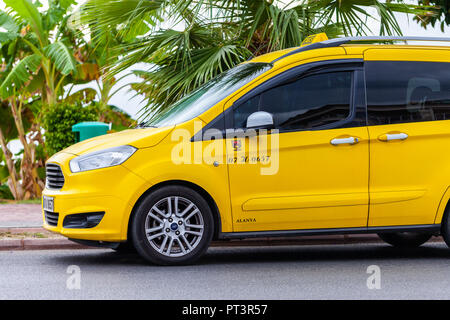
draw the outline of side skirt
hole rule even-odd
[[[278,237],[302,236],[348,234],[360,234],[383,233],[410,232],[415,232],[439,234],[441,226],[440,224],[430,224],[428,225],[417,225],[397,226],[375,227],[340,228],[322,229],[289,230],[273,231],[263,231],[241,232],[228,232],[219,234],[219,239],[236,239],[255,238]]]

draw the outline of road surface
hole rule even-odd
[[[442,243],[429,243],[417,249],[401,250],[382,244],[323,245],[301,246],[212,248],[195,266],[165,267],[148,265],[136,255],[119,253],[102,249],[80,250],[19,251],[0,252],[0,299],[450,299],[450,250]]]

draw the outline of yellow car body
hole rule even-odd
[[[45,188],[43,195],[54,199],[54,210],[58,215],[57,224],[49,225],[43,209],[44,228],[70,238],[108,242],[125,242],[129,236],[130,217],[142,197],[164,185],[182,185],[193,188],[206,198],[214,213],[215,225],[215,238],[303,234],[373,232],[395,228],[402,230],[424,229],[438,233],[450,195],[450,164],[446,155],[450,150],[450,120],[442,120],[373,125],[346,126],[321,130],[295,130],[272,133],[276,137],[279,166],[276,173],[263,175],[260,170],[267,166],[258,160],[253,164],[246,164],[249,151],[244,147],[242,163],[230,156],[228,146],[243,146],[249,138],[224,138],[223,148],[214,156],[223,160],[219,163],[200,161],[192,163],[173,163],[173,152],[179,142],[177,132],[183,128],[193,135],[231,108],[240,98],[276,77],[296,68],[316,63],[331,64],[358,63],[363,73],[366,62],[425,62],[450,63],[450,47],[399,45],[344,44],[296,52],[297,47],[260,56],[244,63],[272,63],[271,67],[194,118],[174,125],[152,128],[138,128],[94,138],[76,144],[54,155],[46,163],[59,165],[65,178],[62,189]],[[94,170],[73,173],[68,165],[70,161],[79,156],[104,149],[124,145],[136,147],[136,152],[122,164]],[[99,224],[91,228],[64,228],[63,223],[66,216],[88,212],[105,212]],[[190,149],[204,152],[215,140],[191,141]],[[333,139],[345,139],[356,136],[357,144],[330,145]],[[389,137],[402,137],[392,141]]]

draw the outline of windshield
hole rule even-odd
[[[152,119],[146,122],[144,126],[150,126],[159,127],[175,125],[192,119],[198,116],[213,106],[244,85],[248,83],[267,70],[271,68],[271,64],[267,63],[244,63],[233,68],[219,75],[192,92]]]

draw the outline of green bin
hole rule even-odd
[[[72,131],[75,132],[76,138],[76,142],[78,142],[94,137],[106,134],[107,132],[110,128],[109,124],[108,124],[101,122],[82,122],[76,124],[72,126]]]

